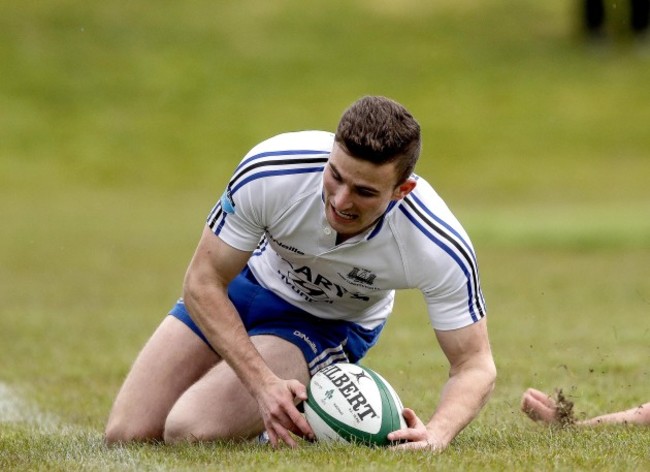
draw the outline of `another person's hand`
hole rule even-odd
[[[302,414],[296,409],[296,403],[307,400],[307,391],[305,386],[297,380],[285,380],[279,379],[261,390],[257,398],[262,418],[271,444],[276,448],[282,442],[291,447],[296,447],[297,443],[290,433],[311,440],[315,437],[312,429]]]
[[[428,449],[434,451],[442,451],[445,447],[426,427],[413,410],[409,408],[405,408],[402,412],[408,428],[395,431],[388,434],[388,440],[401,443],[391,447],[391,449],[398,450],[405,450]]]
[[[557,416],[557,405],[551,397],[545,393],[529,387],[522,396],[521,407],[522,411],[530,418],[535,421],[540,421],[548,423],[554,423],[558,421]]]

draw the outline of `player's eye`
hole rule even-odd
[[[362,188],[357,189],[357,191],[358,194],[363,197],[374,197],[378,194],[376,192],[368,189]]]

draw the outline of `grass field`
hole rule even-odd
[[[587,430],[556,430],[533,424],[518,411],[519,397],[529,385],[551,392],[559,387],[575,402],[578,415],[593,415],[650,401],[650,315],[650,46],[623,37],[588,45],[576,35],[574,5],[567,1],[337,0],[305,2],[294,0],[222,2],[81,2],[61,0],[54,2],[4,2],[0,4],[0,196],[0,470],[394,470],[650,470],[650,428],[603,427]],[[297,450],[272,451],[255,445],[137,446],[109,449],[102,444],[103,426],[113,398],[136,353],[179,294],[182,278],[207,214],[241,156],[262,138],[291,129],[333,129],[343,108],[363,94],[389,95],[410,107],[423,126],[424,154],[416,170],[432,182],[466,226],[478,253],[493,348],[499,371],[498,385],[488,406],[444,454],[395,454],[385,450],[307,445]],[[426,418],[433,410],[447,372],[418,293],[401,293],[385,334],[365,362],[389,379],[406,403]],[[611,30],[621,31],[624,6],[618,10]]]

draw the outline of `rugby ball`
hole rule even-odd
[[[364,366],[347,363],[335,363],[321,370],[312,377],[308,386],[308,398],[304,405],[305,417],[314,431],[317,440],[328,442],[361,443],[368,445],[383,446],[391,443],[387,438],[388,433],[406,427],[406,423],[402,415],[403,405],[398,395],[389,383],[378,373]]]

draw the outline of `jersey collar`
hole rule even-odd
[[[369,233],[366,239],[368,241],[374,238],[381,230],[383,226],[385,219],[386,215],[394,208],[398,201],[392,199],[385,211],[375,224],[374,228]]]

